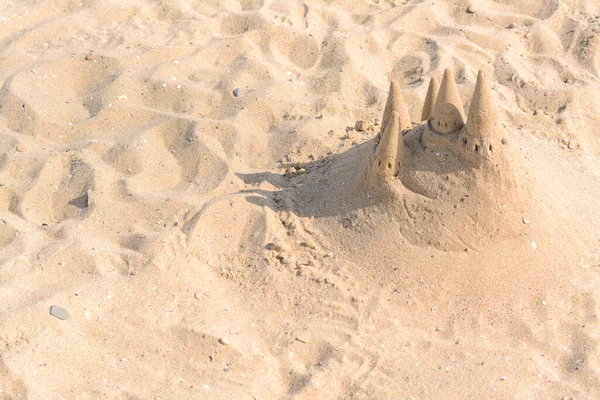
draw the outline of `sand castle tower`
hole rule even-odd
[[[381,130],[381,134],[386,130],[386,125],[390,120],[392,112],[397,112],[399,117],[399,127],[401,131],[412,128],[411,119],[403,98],[397,81],[392,80],[390,83],[390,87],[382,119]]]
[[[421,121],[428,120],[433,112],[435,101],[438,95],[439,89],[439,84],[438,80],[433,76],[430,81],[423,108],[421,117]]]
[[[404,153],[404,146],[402,138],[402,132],[412,128],[412,124],[408,110],[402,97],[398,83],[392,80],[382,120],[382,127],[376,147],[375,156],[373,167],[377,174],[384,177],[391,177],[396,175]]]
[[[483,71],[479,71],[465,129],[460,134],[459,141],[465,151],[476,157],[469,157],[472,159],[490,159],[494,150],[498,147],[499,125],[498,113],[487,77]]]
[[[381,137],[376,149],[374,168],[378,175],[386,177],[396,176],[398,170],[397,166],[398,159],[404,151],[398,152],[398,145],[400,133],[400,129],[399,114],[395,111],[393,111],[387,121],[384,121],[386,127]]]
[[[454,72],[449,68],[445,70],[435,103],[433,107],[433,112],[429,120],[429,128],[435,132],[441,134],[449,134],[455,132],[464,126],[465,116],[463,106],[454,78]]]

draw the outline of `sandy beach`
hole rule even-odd
[[[3,0],[0,9],[0,399],[599,399],[600,393],[600,3],[593,0],[357,0],[29,1]]]

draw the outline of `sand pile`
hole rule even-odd
[[[107,2],[10,2],[0,5],[0,399],[23,399],[438,398],[597,398],[600,394],[600,356],[598,352],[598,286],[600,279],[600,147],[599,116],[600,8],[591,1],[368,1],[321,2],[307,1],[143,2],[122,0]]]

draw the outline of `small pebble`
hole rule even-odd
[[[522,222],[527,225],[530,223],[530,220],[526,219],[523,219]]]
[[[280,239],[276,237],[274,237],[272,242],[269,246],[270,250],[276,251],[277,252],[281,252],[285,250],[285,246],[284,245]]]
[[[91,52],[87,54],[86,53],[85,60],[93,60],[95,58],[95,54],[93,52]]]
[[[294,167],[290,167],[292,168],[287,169],[285,175],[288,176],[288,177],[297,175],[297,169]]]
[[[239,97],[241,94],[241,90],[238,88],[237,88],[233,90],[233,93],[234,97]]]
[[[53,305],[50,308],[50,314],[55,317],[62,320],[65,320],[69,318],[69,313],[66,309],[59,306]]]
[[[315,249],[316,247],[315,243],[313,241],[309,240],[308,240],[302,244],[306,247],[310,249]]]
[[[364,120],[357,120],[355,124],[355,130],[358,132],[363,132],[372,129],[373,127],[372,123],[369,122]]]
[[[16,149],[17,152],[24,152],[26,151],[26,147],[23,145],[21,144],[17,146]]]
[[[218,342],[223,345],[229,345],[229,341],[224,338],[223,339],[222,337],[218,339]]]

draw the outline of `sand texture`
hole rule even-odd
[[[599,399],[600,389],[600,3],[592,0],[360,0],[26,1],[0,1],[0,399]]]

